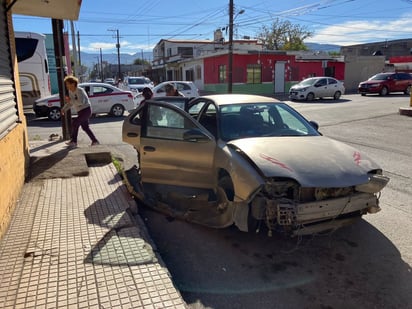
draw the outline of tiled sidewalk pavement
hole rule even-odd
[[[26,184],[8,231],[0,243],[0,308],[187,308],[179,293],[174,287],[167,271],[156,258],[149,243],[133,217],[126,210],[131,201],[130,196],[112,164],[90,168],[90,175],[86,177],[58,178],[34,181]]]

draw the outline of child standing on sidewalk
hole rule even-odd
[[[72,125],[71,140],[67,144],[72,147],[77,147],[77,138],[80,125],[85,132],[92,141],[91,146],[98,145],[99,143],[89,126],[89,120],[92,114],[90,101],[86,92],[82,87],[78,87],[78,79],[73,76],[67,76],[64,80],[65,85],[68,90],[68,96],[66,96],[66,103],[61,111],[62,115],[68,110],[72,107],[76,110],[77,114],[77,118],[73,118]]]

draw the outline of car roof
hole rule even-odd
[[[196,100],[204,98],[207,99],[214,101],[217,105],[226,105],[244,103],[279,103],[280,101],[274,98],[265,96],[258,95],[244,94],[217,94],[215,95],[209,95],[203,96],[196,98]]]

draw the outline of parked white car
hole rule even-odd
[[[147,77],[141,76],[137,77],[129,76],[124,78],[123,86],[125,90],[127,90],[135,92],[142,92],[143,88],[147,87],[151,88],[155,87],[152,81]]]
[[[167,81],[159,84],[152,88],[153,93],[153,97],[165,97],[166,95],[166,91],[165,89],[167,84],[172,84],[183,96],[191,98],[198,97],[199,95],[199,90],[195,84],[193,82],[189,81]],[[135,98],[135,99],[139,105],[144,98],[143,96],[140,92]]]
[[[289,98],[292,100],[304,100],[311,101],[317,98],[331,97],[337,101],[345,91],[344,83],[332,77],[312,77],[306,79],[291,87],[289,91]]]
[[[198,97],[199,95],[199,90],[195,84],[193,82],[189,81],[166,81],[156,85],[152,90],[155,98],[156,97],[166,96],[166,93],[165,88],[167,84],[171,84],[182,94],[186,97]]]
[[[99,114],[106,113],[116,117],[123,116],[124,112],[133,110],[136,106],[132,92],[122,90],[114,86],[104,83],[82,83],[77,86],[84,88],[88,94],[91,103],[92,113],[95,114]],[[36,100],[33,107],[36,117],[47,117],[52,120],[60,120],[61,116],[60,107],[61,106],[60,101],[59,94],[54,95]],[[76,114],[75,110],[72,108],[72,114]]]

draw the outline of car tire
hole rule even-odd
[[[384,86],[381,90],[379,94],[382,96],[386,96],[389,92],[387,87]]]
[[[410,95],[411,91],[411,85],[408,85],[404,92],[404,94],[409,95]]]
[[[48,118],[53,121],[57,121],[61,119],[61,113],[59,108],[57,107],[53,107],[49,109],[48,114]]]
[[[336,91],[333,98],[335,99],[333,100],[339,100],[341,96],[341,92],[340,91]]]
[[[311,92],[310,94],[309,92],[306,98],[307,101],[313,101],[315,97],[313,93]]]
[[[222,188],[225,192],[228,200],[231,201],[235,200],[234,199],[234,190],[233,183],[230,177],[231,176],[226,175],[222,177],[221,177],[218,182],[218,186]]]
[[[120,117],[123,116],[125,109],[121,104],[115,104],[111,109],[110,114],[116,117]]]

